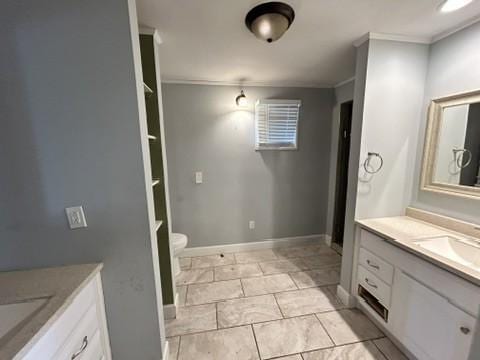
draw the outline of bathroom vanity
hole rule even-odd
[[[21,271],[4,272],[0,273],[0,359],[66,360],[111,359],[110,345],[107,328],[100,272],[102,264],[89,264]]]
[[[418,359],[455,360],[468,359],[480,311],[480,239],[447,229],[412,217],[422,211],[409,209],[406,216],[361,220],[357,222],[355,257],[352,292],[355,296],[358,305],[401,345]],[[472,224],[470,233],[478,232]]]

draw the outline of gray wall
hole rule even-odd
[[[0,153],[0,270],[5,270],[104,261],[103,279],[107,316],[114,359],[160,359],[161,344],[156,301],[139,126],[139,117],[127,1],[109,0],[59,1],[9,0],[3,3],[0,14],[2,53],[0,57],[0,106],[1,110]],[[67,225],[64,208],[72,205],[84,205],[88,228],[71,231]]]
[[[478,223],[480,218],[480,208],[478,200],[438,194],[419,190],[419,181],[423,150],[427,116],[427,108],[430,100],[451,94],[480,89],[480,49],[478,45],[480,37],[480,22],[469,27],[437,42],[431,46],[429,63],[425,89],[425,94],[422,114],[420,118],[420,133],[415,178],[415,184],[413,192],[413,205],[423,209],[469,221]]]
[[[350,290],[354,242],[353,212],[356,219],[403,215],[406,207],[410,204],[418,139],[418,119],[421,112],[428,58],[428,46],[402,42],[378,40],[370,40],[358,49],[354,105],[349,185],[350,192],[347,201],[346,227],[344,241],[342,266],[341,285],[346,290]],[[362,168],[368,152],[379,152],[384,160],[383,168],[375,175],[367,174]]]
[[[251,242],[271,238],[277,238],[325,233],[326,228],[331,121],[333,98],[333,89],[276,88],[272,87],[247,87],[245,91],[249,101],[249,109],[239,110],[233,101],[240,91],[239,87],[229,86],[163,84],[163,94],[173,231],[189,235],[189,247]],[[299,129],[299,151],[254,151],[254,126],[253,105],[255,100],[263,98],[302,99]],[[203,171],[204,184],[194,184],[194,171]],[[250,230],[248,226],[249,219],[256,221],[256,229]]]
[[[340,120],[340,108],[342,103],[353,100],[354,94],[354,80],[353,80],[334,88],[335,96],[335,101],[332,113],[331,145],[330,154],[329,185],[328,208],[327,216],[326,233],[330,236],[332,236],[333,226],[333,221],[335,205],[336,177],[337,166],[338,144]]]

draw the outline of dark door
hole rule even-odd
[[[343,244],[346,205],[348,178],[348,170],[350,146],[350,138],[352,121],[353,101],[349,101],[341,104],[340,113],[339,139],[338,142],[337,166],[336,177],[335,200],[332,237],[332,246],[341,251]]]

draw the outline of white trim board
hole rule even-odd
[[[364,35],[355,41],[353,42],[353,46],[358,47],[368,40],[384,40],[404,42],[424,44],[431,44],[433,40],[429,37],[424,37],[408,36],[396,34],[387,34],[381,33],[369,32]]]
[[[356,304],[356,300],[354,296],[352,295],[347,291],[340,285],[337,285],[337,295],[340,299],[343,304],[348,307],[354,307]]]
[[[313,235],[301,236],[273,239],[266,239],[262,241],[254,242],[242,243],[223,245],[200,247],[186,248],[181,255],[181,257],[188,257],[210,255],[221,253],[226,253],[250,251],[290,246],[299,245],[307,245],[319,242],[325,242],[326,238],[326,234],[317,234]]]
[[[202,85],[230,86],[247,87],[283,87],[306,88],[333,88],[332,84],[324,84],[312,82],[280,81],[265,82],[257,81],[228,81],[200,79],[169,79],[163,78],[161,83],[170,84]]]
[[[162,359],[165,360],[169,360],[169,342],[167,339],[165,342],[165,347],[163,353]]]
[[[179,295],[177,291],[175,294],[174,304],[168,304],[163,306],[163,311],[165,320],[175,319],[177,314],[178,303]]]
[[[340,82],[335,85],[334,84],[334,88],[337,88],[349,83],[355,81],[355,76],[352,77],[347,79]]]

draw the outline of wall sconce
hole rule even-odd
[[[245,107],[247,104],[247,100],[246,95],[245,95],[243,90],[241,90],[240,95],[239,94],[236,98],[236,102],[237,106],[241,107]]]

